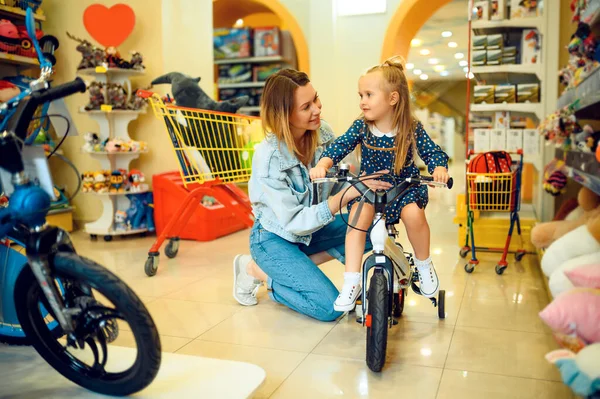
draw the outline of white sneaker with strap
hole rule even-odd
[[[334,303],[334,310],[344,312],[353,310],[355,306],[357,299],[361,292],[361,286],[359,282],[361,275],[360,273],[345,272],[344,275],[345,276],[344,283],[339,295]]]
[[[421,292],[423,296],[430,298],[435,297],[439,290],[439,282],[437,274],[433,264],[431,258],[421,261],[415,258],[415,265],[418,271],[419,279],[419,287]]]
[[[252,259],[249,255],[238,255],[234,258],[233,265],[233,296],[236,301],[242,305],[247,306],[252,306],[258,303],[256,296],[259,289],[263,283],[259,280],[251,276],[247,272],[247,266]]]

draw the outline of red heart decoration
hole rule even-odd
[[[133,30],[135,23],[135,13],[128,5],[122,4],[117,4],[109,8],[100,4],[95,4],[86,8],[83,17],[84,26],[90,35],[99,43],[105,47],[113,46],[117,47],[126,40]]]

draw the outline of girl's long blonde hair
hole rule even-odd
[[[318,143],[318,135],[317,131],[309,131],[304,135],[299,147],[296,143],[290,129],[290,116],[294,108],[294,94],[298,87],[304,86],[310,82],[309,78],[305,73],[291,69],[282,69],[267,78],[261,100],[261,115],[264,132],[274,134],[279,142],[284,142],[290,152],[294,154],[303,164],[308,165],[312,162]]]
[[[398,102],[394,105],[393,129],[397,132],[395,138],[395,156],[394,171],[397,175],[408,164],[412,161],[407,159],[411,148],[413,149],[412,156],[416,147],[416,140],[415,136],[416,120],[413,115],[412,111],[408,81],[404,72],[404,59],[399,56],[395,56],[388,59],[381,64],[374,66],[367,70],[366,74],[381,71],[385,84],[384,89],[391,93],[395,91],[399,94]]]

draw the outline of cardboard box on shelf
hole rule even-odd
[[[487,50],[498,50],[498,49],[502,50],[504,46],[504,36],[501,34],[493,34],[487,36]]]
[[[487,35],[474,35],[472,38],[472,50],[485,50],[487,47]]]
[[[214,58],[217,59],[240,58],[250,57],[252,54],[251,48],[252,32],[251,28],[242,28],[238,29],[228,28],[218,28],[213,30],[213,40]]]
[[[489,50],[488,48],[486,58],[486,64],[489,65],[500,65],[502,62],[502,50],[499,49],[495,50]]]
[[[494,99],[494,85],[478,85],[474,87],[474,104],[493,104],[495,100]]]
[[[490,151],[501,150],[505,150],[506,146],[506,129],[491,129],[490,132]]]
[[[474,2],[473,7],[473,16],[472,20],[476,21],[479,20],[489,20],[489,2],[490,1],[487,0],[483,1],[478,1]]]
[[[258,57],[263,56],[272,56],[281,55],[280,38],[280,32],[278,27],[258,27],[254,29],[254,55]]]
[[[490,135],[491,129],[474,129],[474,152],[485,152],[490,150]]]
[[[495,90],[495,103],[516,103],[516,90],[514,85],[496,85]]]
[[[516,57],[506,56],[503,55],[502,60],[502,65],[512,65],[517,64],[516,59]]]
[[[515,152],[520,149],[523,149],[523,129],[508,129],[507,132],[506,151],[511,152]]]
[[[533,84],[517,84],[517,103],[539,103],[539,93],[540,87],[538,82]]]
[[[537,129],[523,129],[523,150],[524,154],[539,154],[540,148],[540,135]]]
[[[229,83],[237,83],[248,82],[252,81],[253,72],[252,69],[252,65],[248,63],[241,63],[239,64],[226,64],[218,65],[218,83],[226,84]]]
[[[507,5],[506,0],[491,0],[490,7],[490,19],[493,20],[503,20],[507,18]]]
[[[478,50],[472,52],[472,66],[484,66],[486,63],[487,50]]]
[[[538,0],[511,0],[511,12],[510,19],[527,18],[536,17],[540,15],[538,7]]]
[[[506,47],[503,47],[503,56],[509,56],[516,57],[517,53],[517,47],[515,46],[510,46]]]
[[[541,43],[542,39],[540,33],[535,29],[524,29],[522,34],[521,53],[521,64],[537,64],[541,62]]]
[[[499,112],[495,112],[494,125],[496,130],[497,129],[508,129],[510,128],[511,116],[509,111],[497,111]]]
[[[253,70],[254,74],[254,81],[260,82],[265,81],[269,76],[282,69],[283,65],[280,63],[275,63],[277,64],[256,65]]]

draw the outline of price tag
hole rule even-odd
[[[97,73],[101,73],[103,74],[107,72],[107,68],[104,66],[98,66],[95,68],[95,72]]]
[[[102,104],[100,110],[104,112],[111,112],[112,110],[112,105],[103,104],[103,106]]]

